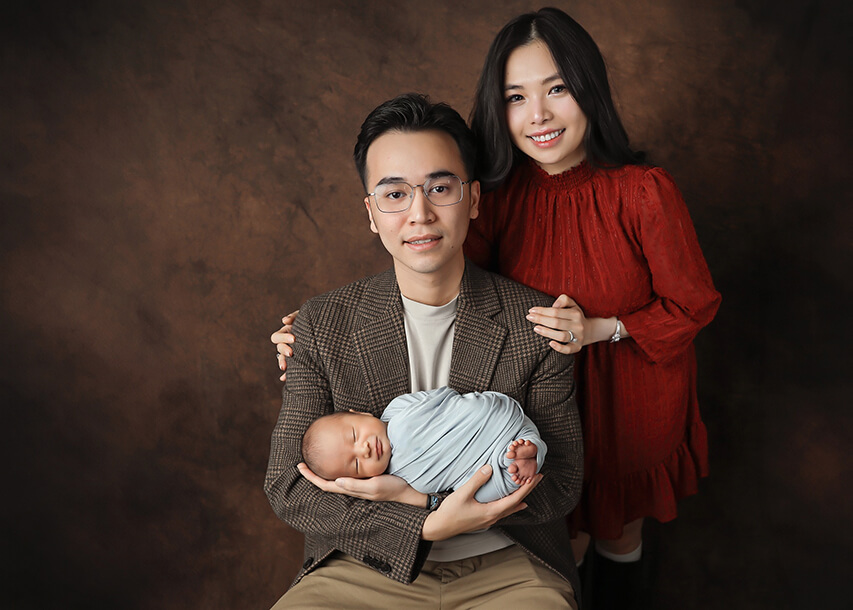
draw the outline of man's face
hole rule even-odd
[[[318,474],[332,480],[339,477],[369,478],[386,472],[391,456],[391,445],[387,435],[387,427],[385,423],[370,414],[353,412],[342,416],[322,421],[316,433],[317,442],[323,448],[321,461],[323,467],[318,469]]]
[[[371,229],[379,235],[385,247],[393,257],[399,282],[410,278],[440,280],[465,267],[462,246],[466,238],[469,222],[478,215],[479,182],[463,186],[463,198],[458,204],[439,207],[433,205],[425,196],[421,188],[416,188],[410,208],[404,212],[386,213],[379,210],[368,196],[364,200],[369,216]],[[410,133],[390,132],[379,137],[371,144],[366,157],[366,169],[368,192],[374,192],[380,183],[395,182],[406,182],[412,186],[420,185],[430,178],[449,173],[459,176],[464,182],[469,179],[457,145],[451,136],[441,131],[423,131]]]

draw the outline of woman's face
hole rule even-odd
[[[547,45],[540,41],[534,41],[529,44],[515,49],[508,58],[505,71],[504,88],[507,124],[514,143],[523,152],[530,157],[545,171],[550,174],[561,173],[580,163],[586,156],[583,140],[587,125],[587,119],[566,87]]]

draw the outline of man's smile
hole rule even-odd
[[[413,236],[412,238],[403,240],[410,248],[417,250],[425,250],[430,248],[437,244],[442,238],[441,236],[429,234],[431,235],[423,235]]]

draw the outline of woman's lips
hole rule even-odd
[[[527,136],[534,145],[539,148],[547,148],[555,145],[560,141],[561,137],[565,131],[565,129],[560,129]]]

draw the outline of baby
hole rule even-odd
[[[547,450],[536,427],[513,398],[496,392],[471,393],[462,395],[446,386],[438,389],[402,395],[392,401],[379,419],[367,413],[339,412],[324,416],[312,423],[303,437],[302,450],[304,461],[314,473],[328,480],[344,477],[367,478],[385,473],[399,476],[420,493],[436,493],[459,488],[486,462],[493,466],[492,478],[475,493],[478,502],[488,502],[507,495],[532,478],[541,469]]]

